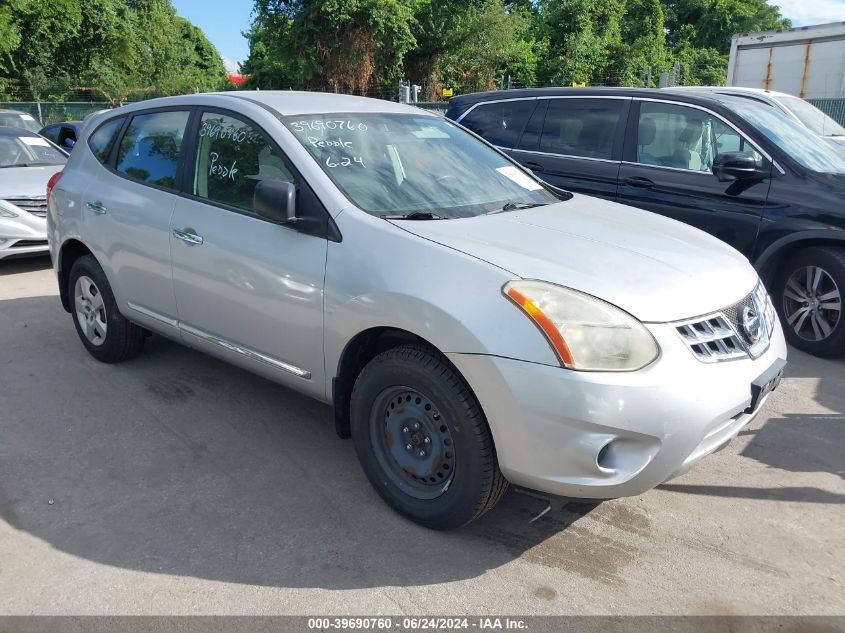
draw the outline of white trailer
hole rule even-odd
[[[728,85],[762,89],[783,92],[807,99],[826,99],[845,98],[845,21],[827,24],[795,28],[787,30],[737,34],[732,39],[727,78]]]

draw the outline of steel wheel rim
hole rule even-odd
[[[820,266],[806,266],[795,270],[787,280],[783,295],[783,311],[787,324],[800,339],[812,342],[822,341],[830,337],[838,325],[841,317],[842,305],[841,292],[832,276]]]
[[[77,321],[86,339],[95,346],[100,346],[105,342],[107,331],[106,312],[101,292],[92,279],[83,275],[77,279],[74,289],[74,302]]]
[[[410,387],[397,386],[384,389],[375,399],[371,410],[370,427],[371,438],[375,456],[382,468],[391,475],[394,483],[405,493],[417,499],[434,499],[445,493],[454,477],[455,467],[455,450],[451,430],[432,400],[425,395]]]

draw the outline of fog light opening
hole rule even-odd
[[[611,455],[611,446],[615,440],[611,440],[604,444],[599,451],[596,458],[596,463],[598,468],[607,472],[612,472],[613,470]]]

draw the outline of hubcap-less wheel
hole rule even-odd
[[[392,475],[394,483],[407,494],[418,499],[433,499],[445,493],[454,474],[455,462],[455,452],[451,431],[432,401],[422,394],[408,387],[391,387],[381,392],[373,404],[370,421],[371,437],[375,455],[385,471]]]
[[[840,290],[831,275],[819,266],[807,266],[795,270],[788,279],[783,294],[783,311],[788,324],[799,337],[808,341],[821,341],[829,337],[836,327],[840,319],[842,306]]]
[[[94,345],[98,346],[104,343],[107,330],[105,307],[101,293],[91,278],[84,275],[77,279],[74,289],[74,301],[77,320],[86,338]]]

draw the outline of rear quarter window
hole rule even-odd
[[[501,147],[514,148],[536,104],[536,99],[524,100],[508,101],[478,105],[462,119],[460,123],[492,144]]]
[[[124,117],[120,117],[109,121],[103,124],[89,137],[88,144],[92,152],[101,163],[106,163],[116,140],[117,136],[123,125],[124,121]]]

